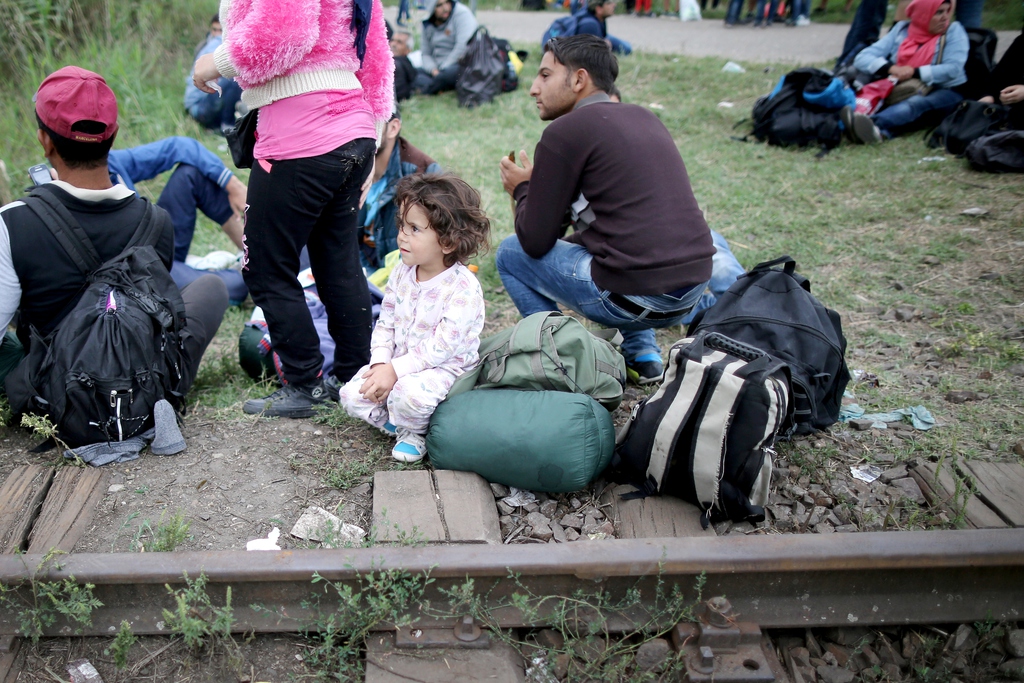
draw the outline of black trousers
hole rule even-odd
[[[375,150],[375,141],[361,137],[321,156],[288,160],[256,160],[250,173],[245,231],[247,264],[242,271],[254,302],[263,309],[275,351],[281,359],[284,379],[289,383],[308,384],[320,375],[324,360],[319,348],[319,339],[297,278],[300,251],[308,244],[310,263],[318,292],[328,314],[328,329],[336,345],[333,374],[344,383],[369,361],[369,345],[372,321],[371,303],[367,282],[360,265],[357,234],[357,216],[361,185],[370,170]]]

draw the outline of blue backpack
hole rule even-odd
[[[542,50],[549,40],[556,37],[569,36],[577,35],[579,17],[578,19],[578,13],[560,17],[553,22],[545,32],[542,37],[541,46]]]

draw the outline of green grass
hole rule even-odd
[[[937,155],[916,133],[878,146],[843,146],[818,160],[813,150],[783,149],[732,139],[747,132],[750,108],[787,70],[786,66],[748,63],[746,74],[723,74],[719,60],[638,54],[622,59],[618,83],[626,101],[651,108],[671,132],[687,166],[693,189],[711,227],[728,237],[740,261],[747,267],[782,254],[792,255],[813,284],[814,294],[842,313],[850,345],[849,364],[889,378],[882,390],[858,399],[874,408],[926,404],[950,427],[923,442],[934,453],[952,445],[954,433],[959,450],[974,452],[987,441],[1012,444],[1022,428],[1022,386],[1006,368],[1024,361],[1022,339],[1024,288],[1019,266],[1024,253],[1024,191],[1019,177],[972,173],[962,160],[923,161]],[[143,45],[141,33],[127,28],[109,41],[101,31],[67,53],[24,66],[24,75],[0,84],[0,154],[10,178],[0,177],[0,192],[9,200],[21,194],[27,166],[40,161],[30,98],[43,73],[70,61],[102,72],[119,98],[123,114],[117,146],[129,146],[176,134],[194,136],[227,161],[221,138],[202,131],[183,114],[181,97],[194,43],[210,11],[202,3],[177,0],[199,28],[198,32],[159,31]],[[525,149],[530,155],[544,128],[526,91],[540,56],[533,49],[518,90],[472,111],[457,108],[453,93],[410,101],[403,105],[403,136],[478,188],[493,226],[492,245],[512,232],[510,204],[498,180],[498,160],[513,150]],[[236,416],[241,400],[269,392],[269,385],[252,382],[237,366],[237,338],[249,309],[230,310],[204,361],[189,402]],[[915,362],[922,338],[944,351],[936,371],[947,379],[941,386],[975,389],[991,395],[986,401],[956,406],[944,403],[941,387],[905,383],[898,367]],[[493,251],[478,258],[491,326],[508,324],[516,317],[493,266]],[[217,226],[201,217],[192,251],[231,247]],[[909,324],[880,319],[879,313],[898,307],[921,310],[926,316]],[[142,192],[156,198],[164,182],[159,179],[142,184]],[[990,211],[983,219],[960,214],[972,206]],[[658,337],[666,345],[683,334],[675,328]],[[993,373],[992,380],[977,379],[982,370]]]

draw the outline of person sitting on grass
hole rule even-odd
[[[120,150],[111,150],[107,160],[111,182],[122,185],[134,192],[136,183],[152,179],[173,168],[156,204],[169,213],[174,227],[174,258],[170,274],[180,289],[206,273],[185,264],[196,228],[197,209],[218,225],[239,250],[244,250],[243,233],[243,219],[247,205],[247,188],[216,155],[195,139],[177,136],[143,145]],[[248,291],[240,271],[232,268],[209,271],[224,281],[232,304],[237,305],[246,299]]]
[[[957,22],[950,23],[952,6],[949,0],[913,0],[907,8],[908,21],[897,23],[882,39],[862,50],[854,60],[854,68],[879,78],[894,77],[899,83],[917,78],[925,90],[884,108],[872,116],[854,112],[847,106],[840,112],[844,126],[856,141],[868,144],[879,142],[941,120],[964,98],[952,88],[966,82],[965,66],[969,48],[969,40],[965,29]]]
[[[628,55],[632,52],[631,44],[624,40],[608,34],[606,21],[615,13],[617,0],[587,0],[586,10],[577,13],[577,35],[582,34],[594,35],[605,40],[614,52],[619,54]]]
[[[224,134],[235,128],[236,108],[241,98],[241,88],[234,79],[221,77],[216,81],[222,92],[217,93],[205,93],[193,84],[191,73],[187,80],[184,98],[184,106],[189,115],[204,127]],[[215,51],[223,43],[223,32],[218,13],[212,18],[207,36],[194,55],[193,62],[201,56]]]
[[[427,454],[424,436],[434,409],[447,395],[454,381],[477,364],[480,338],[484,322],[484,301],[481,286],[464,262],[488,245],[490,223],[480,205],[480,193],[452,174],[418,174],[403,178],[398,184],[395,199],[399,207],[400,226],[398,238],[401,260],[389,277],[379,319],[372,333],[370,362],[339,390],[339,401],[349,414],[398,437],[391,455],[401,462],[417,462]]]
[[[459,62],[478,26],[477,20],[467,6],[455,0],[436,0],[433,12],[422,23],[421,43],[422,65],[418,72],[415,85],[416,92],[428,95],[432,95],[455,89],[460,69]]]
[[[500,244],[495,259],[501,280],[521,315],[558,310],[559,303],[601,325],[622,330],[622,350],[630,380],[642,384],[657,382],[663,377],[663,365],[653,329],[677,326],[703,295],[712,274],[712,259],[715,249],[709,229],[693,195],[686,169],[672,136],[658,118],[643,106],[613,103],[608,95],[618,73],[616,58],[603,40],[586,34],[549,40],[530,93],[536,100],[541,120],[552,121],[537,144],[534,165],[521,150],[522,168],[505,156],[500,163],[502,185],[515,201],[514,234]],[[567,214],[572,217],[572,233],[567,235]]]
[[[362,263],[371,270],[384,267],[386,255],[398,249],[398,208],[395,198],[397,185],[401,178],[417,173],[440,173],[442,169],[437,162],[401,137],[402,124],[400,108],[395,103],[392,117],[384,129],[380,145],[375,154],[372,175],[372,184],[358,216],[359,224],[362,228]]]
[[[1002,57],[990,76],[987,90],[990,94],[983,97],[978,101],[989,103],[997,102],[1010,107],[1009,119],[1008,123],[1010,127],[1019,130],[1024,130],[1024,32],[1014,40]]]
[[[81,228],[104,262],[120,254],[132,239],[146,211],[146,203],[129,185],[115,181],[112,146],[118,131],[118,109],[116,97],[101,75],[68,65],[45,78],[34,96],[38,140],[43,154],[53,167],[54,180],[39,187],[61,203]],[[70,313],[89,280],[41,218],[23,202],[16,201],[0,208],[0,324],[4,330],[16,319],[17,335],[7,332],[0,347],[0,386],[28,353],[35,333],[44,338],[54,331]],[[229,300],[223,280],[205,273],[180,288],[187,321],[187,334],[182,337],[184,388],[191,385],[205,350],[219,328]],[[155,249],[165,267],[171,268],[176,231],[159,203],[154,214],[160,230]]]

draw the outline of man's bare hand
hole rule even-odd
[[[367,400],[379,404],[384,403],[397,381],[397,376],[391,363],[379,363],[371,367],[362,377],[365,381],[360,388],[361,395]]]
[[[511,196],[518,185],[531,179],[533,167],[524,149],[519,151],[519,158],[523,166],[521,167],[507,157],[502,157],[500,164],[500,175],[503,186],[506,192]]]

